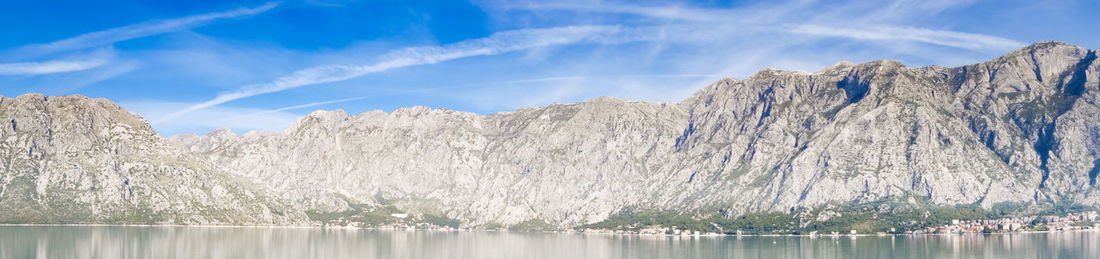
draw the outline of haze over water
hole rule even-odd
[[[1009,258],[1082,258],[1100,253],[1100,231],[1022,234],[829,237],[732,237],[684,237],[541,233],[393,231],[303,228],[82,226],[81,226],[1,226],[0,231],[0,258],[745,258]]]

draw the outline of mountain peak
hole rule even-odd
[[[320,118],[331,117],[337,117],[341,118],[350,116],[342,109],[337,109],[335,110],[316,110],[307,115],[307,117],[316,117]]]
[[[227,128],[219,128],[212,130],[206,134],[206,136],[215,137],[236,137],[237,135],[236,133],[231,130]]]
[[[1032,71],[1033,79],[1042,82],[1046,80],[1060,80],[1072,70],[1087,67],[1088,63],[1082,64],[1094,51],[1087,48],[1058,41],[1043,41],[1023,47],[997,58],[979,64],[986,66],[990,65],[998,67],[1010,66],[1023,71]]]
[[[608,96],[601,96],[590,100],[589,102],[598,103],[610,102],[613,103],[626,102],[626,100],[621,99]]]
[[[771,68],[765,68],[750,76],[750,78],[758,78],[762,77],[765,78],[778,76],[785,75],[809,75],[810,73],[805,71],[797,70],[787,70]]]
[[[839,61],[839,62],[815,72],[815,74],[827,73],[831,71],[842,70],[850,69],[858,64],[848,61]]]
[[[1049,40],[1047,41],[1042,41],[1031,44],[1020,49],[1021,50],[1030,50],[1047,49],[1051,49],[1063,47],[1081,48],[1075,45],[1055,40]]]
[[[1009,58],[1027,55],[1040,55],[1047,56],[1052,54],[1058,58],[1082,58],[1089,49],[1083,47],[1058,41],[1042,41],[1020,48],[1005,55],[1001,58]]]

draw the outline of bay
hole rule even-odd
[[[576,233],[529,233],[478,231],[445,232],[437,231],[398,231],[354,229],[237,227],[134,226],[0,226],[0,258],[1096,258],[1100,257],[1100,231],[997,234],[990,235],[972,234],[905,236],[814,237],[786,236],[667,236],[590,234]]]

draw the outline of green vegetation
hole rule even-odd
[[[406,218],[398,218],[393,216],[393,214],[408,214],[394,205],[387,205],[375,207],[363,204],[358,204],[352,203],[349,210],[334,212],[324,212],[313,210],[305,211],[310,220],[326,225],[336,225],[343,226],[355,224],[366,226],[379,226],[391,224],[404,223],[408,225],[414,225],[418,223],[424,223],[442,227],[448,227],[457,228],[461,226],[461,221],[444,216],[428,213],[421,214],[418,216],[410,215]]]
[[[322,212],[314,210],[310,210],[306,211],[307,216],[313,221],[320,222],[325,225],[347,225],[350,223],[360,223],[365,225],[372,226],[395,223],[397,219],[391,216],[391,214],[402,212],[393,206],[385,206],[373,208],[363,204],[350,204],[351,209],[338,212]]]
[[[430,214],[424,214],[423,217],[423,222],[438,226],[444,226],[454,228],[459,228],[461,224],[460,220],[450,218],[446,216],[442,216]]]
[[[812,208],[795,209],[788,213],[777,212],[753,213],[737,216],[723,217],[721,211],[699,211],[692,213],[680,213],[669,211],[625,211],[612,216],[601,222],[582,226],[581,228],[634,231],[652,227],[664,227],[672,229],[731,234],[739,232],[746,234],[806,234],[811,232],[826,233],[836,232],[847,233],[852,230],[862,233],[896,233],[928,227],[949,224],[954,220],[975,220],[996,219],[1023,215],[1031,206],[1027,204],[1006,202],[993,205],[991,209],[983,209],[976,204],[959,206],[930,206],[926,201],[918,200],[917,204],[904,203],[890,199],[858,204],[833,204]],[[1064,208],[1055,207],[1051,212],[1060,214],[1082,211],[1088,209],[1071,206]]]
[[[540,219],[532,219],[517,224],[507,228],[511,231],[528,232],[534,232],[547,231],[554,230],[554,226]]]
[[[480,226],[481,229],[494,230],[501,230],[506,228],[504,224],[497,222],[491,222],[484,225]]]
[[[1071,213],[1075,213],[1093,210],[1095,210],[1098,208],[1089,207],[1082,205],[1066,200],[1061,200],[1051,205],[1045,210],[1038,215],[1063,215]]]
[[[729,218],[722,217],[717,213],[700,217],[668,211],[650,211],[632,212],[628,211],[614,215],[603,221],[597,223],[581,226],[584,228],[635,231],[649,227],[662,226],[674,229],[734,234],[738,230],[748,233],[775,233],[784,232],[797,226],[797,222],[793,216],[783,213],[770,213],[752,214]]]

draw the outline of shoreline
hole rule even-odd
[[[270,225],[191,225],[169,224],[41,224],[34,223],[28,224],[14,224],[7,223],[0,224],[0,228],[5,227],[122,227],[145,228],[213,228],[294,229],[345,230],[360,230],[394,232],[442,232],[527,233],[556,234],[568,234],[612,236],[694,238],[699,237],[721,238],[734,237],[798,237],[802,238],[877,237],[955,236],[980,235],[1043,234],[1084,232],[1100,232],[1098,228],[1062,230],[1027,231],[982,233],[976,232],[942,233],[854,234],[819,234],[815,235],[801,234],[737,234],[733,235],[714,233],[690,234],[661,234],[597,231],[572,230],[564,231],[516,231],[493,229],[479,229],[463,228],[441,229],[409,228],[366,227],[328,226],[292,226]]]

